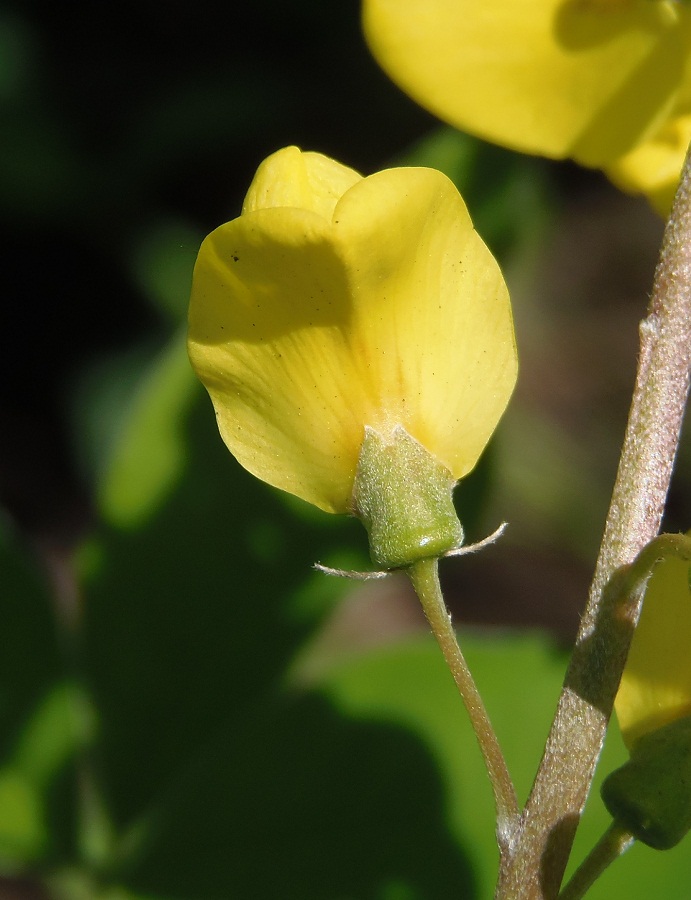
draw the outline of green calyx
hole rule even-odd
[[[601,789],[602,798],[608,810],[616,821],[642,842],[653,848],[662,850],[674,847],[691,828],[691,716],[675,721],[641,737],[633,746],[630,759],[625,765],[611,773],[604,782]]]
[[[407,567],[422,559],[440,557],[450,550],[460,546],[463,540],[463,530],[452,503],[453,478],[449,470],[401,427],[397,426],[387,438],[370,427],[365,427],[365,436],[360,453],[353,494],[354,511],[362,520],[368,532],[372,559],[378,565],[386,569]]]

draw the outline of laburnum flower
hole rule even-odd
[[[371,50],[389,76],[417,102],[457,128],[517,150],[554,158],[571,158],[587,166],[604,168],[616,183],[628,190],[647,193],[660,210],[670,204],[691,133],[691,8],[676,0],[534,0],[529,4],[508,0],[364,0],[363,25]]]
[[[627,192],[644,194],[659,213],[668,215],[679,183],[680,174],[687,151],[691,142],[691,112],[675,117],[666,122],[654,136],[640,144],[606,168],[607,175],[618,187]]]
[[[689,589],[689,564],[679,559],[668,558],[657,565],[647,587],[642,614],[634,636],[615,703],[617,716],[624,740],[629,749],[643,736],[675,720],[691,715],[691,593]]]
[[[471,471],[503,412],[515,383],[517,364],[509,297],[497,264],[475,230],[456,187],[439,171],[423,168],[394,168],[366,177],[322,155],[288,147],[262,162],[244,201],[241,216],[213,231],[202,244],[195,269],[189,318],[189,351],[192,364],[212,398],[222,438],[233,455],[254,475],[329,512],[359,512],[353,486],[364,455],[385,459],[376,448],[400,445],[406,458],[425,452],[454,482]]]
[[[620,826],[653,848],[665,850],[676,845],[691,828],[691,593],[689,589],[689,564],[681,559],[669,557],[658,563],[647,588],[640,622],[635,632],[615,704],[621,731],[630,754],[628,762],[610,774],[602,786],[602,797],[608,809]]]

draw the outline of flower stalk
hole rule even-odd
[[[580,900],[609,865],[625,853],[635,843],[635,838],[624,828],[614,821],[609,827],[578,869],[559,896],[559,900]]]
[[[607,586],[622,566],[627,566],[659,530],[674,463],[688,393],[691,362],[691,161],[687,154],[679,187],[665,232],[648,314],[640,326],[641,352],[629,420],[599,556],[586,609],[551,731],[529,800],[522,815],[514,853],[502,861],[496,896],[497,900],[552,900],[557,896],[574,837],[591,784],[631,639],[640,611],[643,591],[635,591],[627,603],[615,602]]]
[[[480,695],[456,638],[442,595],[438,577],[438,559],[421,559],[406,570],[423,607],[425,614],[460,693],[482,752],[493,790],[497,815],[497,839],[503,857],[510,851],[519,815],[519,811],[514,787],[495,733]]]

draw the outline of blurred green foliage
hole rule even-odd
[[[236,213],[254,168],[267,153],[290,142],[321,150],[367,172],[393,161],[438,166],[460,185],[478,228],[524,296],[564,200],[554,169],[439,128],[379,74],[359,35],[357,3],[257,3],[232,10],[213,2],[54,6],[17,0],[0,6],[0,191],[10,315],[0,367],[0,491],[8,514],[0,523],[0,872],[0,895],[95,900],[269,900],[470,900],[491,895],[496,864],[491,795],[472,734],[437,649],[421,628],[401,641],[392,625],[372,644],[342,635],[334,653],[324,652],[324,635],[354,595],[350,584],[314,573],[314,560],[343,568],[366,569],[366,537],[356,522],[319,513],[256,482],[229,457],[216,432],[213,413],[184,356],[184,318],[193,262],[202,234]],[[548,526],[556,542],[589,560],[606,494],[563,430],[524,404],[457,498],[471,537],[512,504]],[[522,797],[527,794],[560,687],[566,657],[545,633],[461,635]],[[684,844],[664,857],[638,847],[594,888],[592,898],[645,897],[687,898],[690,871]],[[595,793],[576,846],[576,861],[588,850],[608,819]],[[520,346],[535,345],[534,306],[517,304]],[[472,585],[491,621],[505,621],[491,589]],[[604,751],[603,774],[624,758],[616,730]],[[511,606],[517,566],[509,562],[502,586]],[[448,562],[463,582],[470,562]],[[530,524],[515,541],[540,532]]]

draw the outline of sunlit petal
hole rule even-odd
[[[261,209],[280,207],[290,207],[312,211],[330,220],[337,202],[350,187],[362,178],[359,173],[319,153],[303,152],[298,147],[289,147],[268,157],[259,167],[243,203],[243,214]]]
[[[391,169],[372,176],[348,191],[336,209],[334,223],[350,283],[353,301],[352,348],[369,401],[364,423],[383,431],[400,424],[449,468],[456,480],[466,474],[476,462],[507,403],[516,378],[516,355],[508,294],[497,264],[475,231],[459,192],[445,176],[432,169]]]
[[[392,169],[364,178],[313,153],[296,162],[294,147],[278,153],[261,167],[240,217],[214,231],[201,247],[195,272],[189,323],[190,358],[214,403],[223,440],[242,465],[257,476],[330,512],[349,511],[354,479],[366,425],[386,434],[401,425],[458,478],[470,471],[491,434],[510,396],[516,378],[516,355],[508,295],[496,263],[473,229],[464,204],[452,183],[440,173],[429,169]],[[286,170],[296,175],[293,188],[284,186]],[[275,205],[283,198],[304,207]],[[282,182],[273,191],[270,172]],[[338,190],[344,191],[334,207],[331,199]]]

